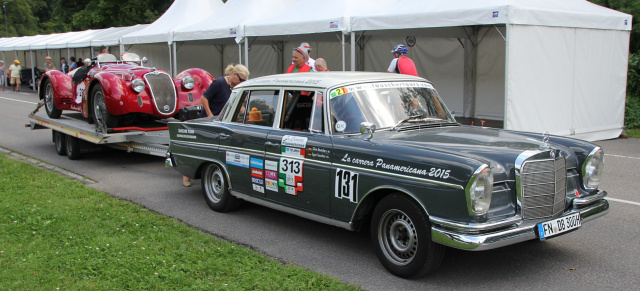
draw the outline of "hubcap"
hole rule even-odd
[[[205,185],[207,196],[209,200],[215,203],[219,203],[223,197],[224,189],[224,179],[222,175],[222,171],[216,166],[211,165],[207,170],[206,181]]]
[[[94,116],[96,117],[96,121],[101,125],[106,122],[105,121],[104,119],[107,115],[106,107],[103,94],[101,91],[99,91],[95,93],[94,98]]]
[[[378,225],[378,241],[385,256],[388,260],[397,265],[407,265],[412,261],[416,254],[418,247],[418,240],[416,228],[409,216],[397,209],[390,209],[383,214]]]
[[[51,83],[48,83],[45,90],[45,103],[48,110],[50,112],[52,111],[54,107],[54,103],[53,92]]]

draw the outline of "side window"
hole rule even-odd
[[[324,98],[322,92],[315,92],[315,98],[313,98],[313,104],[311,122],[311,130],[315,132],[324,132],[324,112],[323,114]]]
[[[287,90],[284,95],[283,117],[280,124],[281,128],[304,131],[309,131],[312,118],[312,114],[314,107],[314,101],[316,92],[304,91],[297,91]],[[321,102],[320,107],[323,106]],[[321,115],[321,108],[320,113]]]
[[[278,105],[279,90],[256,90],[254,91],[245,92],[242,97],[239,107],[232,121],[234,122],[272,127],[273,125],[275,114],[275,109]]]

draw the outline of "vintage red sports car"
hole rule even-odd
[[[92,61],[87,59],[84,66],[66,74],[60,71],[53,70],[45,73],[42,77],[39,88],[39,98],[44,99],[46,112],[50,118],[59,118],[63,110],[79,111],[86,118],[100,129],[112,128],[126,122],[130,123],[142,119],[163,119],[173,117],[177,118],[181,108],[193,105],[200,105],[200,97],[214,79],[206,70],[195,68],[188,69],[178,74],[174,80],[166,71],[141,66],[146,60],[133,53],[123,53],[121,60],[117,60],[113,54],[100,54]]]

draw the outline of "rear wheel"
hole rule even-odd
[[[75,137],[67,135],[65,135],[66,137],[66,153],[67,157],[71,160],[75,160],[80,158],[81,154],[80,155],[81,144],[79,139]]]
[[[216,164],[208,164],[204,170],[201,180],[203,196],[211,209],[220,212],[225,212],[237,209],[242,201],[230,194],[223,170]]]
[[[44,94],[45,108],[47,115],[51,118],[57,119],[61,116],[62,110],[56,108],[54,100],[54,92],[52,86],[52,85],[49,79],[48,78],[45,82],[44,87]]]
[[[384,198],[379,202],[374,211],[371,224],[371,239],[376,248],[376,253],[381,263],[390,273],[403,278],[416,278],[424,276],[438,268],[443,259],[445,248],[431,240],[431,227],[428,217],[420,205],[416,202],[399,193],[395,193]]]
[[[92,104],[91,102],[92,110],[92,119],[98,129],[107,128],[112,128],[117,126],[119,118],[109,113],[107,109],[103,91],[98,83],[92,90],[91,95]]]
[[[53,132],[54,142],[56,149],[57,154],[63,156],[67,155],[66,142],[66,135],[60,132],[54,131]]]

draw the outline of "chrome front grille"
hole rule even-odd
[[[163,114],[172,114],[176,109],[177,99],[176,92],[172,78],[167,73],[155,72],[145,74],[144,77],[150,89],[152,98],[158,111]]]
[[[525,161],[522,166],[520,177],[521,201],[522,213],[524,220],[541,219],[546,219],[558,217],[562,214],[565,206],[566,188],[566,161],[564,157]]]

